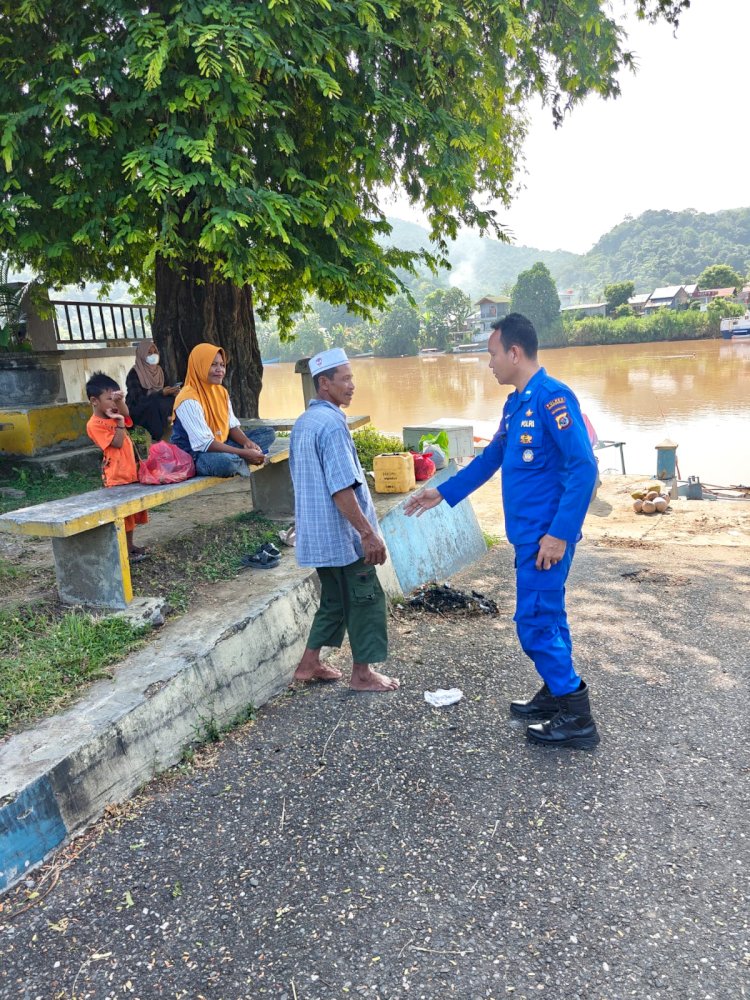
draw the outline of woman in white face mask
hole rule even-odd
[[[166,385],[164,372],[159,363],[159,355],[153,340],[142,340],[137,346],[134,366],[127,375],[126,384],[126,403],[134,424],[145,427],[154,442],[161,440],[167,431],[172,413],[175,397],[179,390],[179,385],[170,386]]]

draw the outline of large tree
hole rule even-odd
[[[715,264],[705,268],[699,276],[697,281],[698,287],[704,289],[727,288],[737,288],[742,286],[743,282],[743,278],[734,268],[727,264]]]
[[[398,296],[391,304],[378,326],[374,342],[375,352],[378,356],[393,357],[415,355],[419,348],[420,320],[418,313],[405,296]]]
[[[200,339],[223,343],[231,355],[230,390],[238,413],[255,414],[262,373],[254,322],[254,307],[276,312],[283,332],[311,293],[359,312],[382,304],[400,287],[396,267],[409,268],[415,256],[386,247],[387,224],[376,200],[381,189],[398,183],[427,213],[439,256],[461,223],[499,230],[492,215],[477,205],[481,198],[511,199],[528,98],[541,93],[558,123],[567,109],[592,92],[616,96],[620,69],[633,63],[608,0],[343,0],[170,0],[91,0],[79,5],[50,0],[0,0],[0,147],[6,171],[0,202],[0,246],[14,265],[32,267],[46,285],[131,278],[153,282],[156,298],[155,335],[169,370],[183,371],[188,350]],[[675,20],[690,0],[628,0],[639,16]]]
[[[542,262],[538,262],[529,269],[519,274],[511,295],[511,311],[523,313],[534,324],[541,345],[555,343],[559,338],[562,328],[560,312],[560,301],[555,284],[547,267]]]
[[[426,297],[424,302],[425,346],[444,348],[450,346],[452,341],[465,327],[472,310],[471,298],[456,286],[446,289],[437,289]]]
[[[620,306],[625,305],[635,292],[635,283],[632,281],[620,281],[605,286],[603,292],[606,303],[608,308],[608,312],[612,312]]]

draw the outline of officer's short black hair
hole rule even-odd
[[[338,366],[315,374],[314,373],[313,378],[314,386],[317,393],[319,387],[319,382],[320,378],[324,376],[330,379],[332,379],[338,370]]]
[[[119,386],[117,382],[109,376],[102,372],[95,372],[89,379],[86,384],[85,389],[87,398],[95,397],[98,398],[103,393],[108,390],[119,390]]]
[[[520,347],[529,360],[535,360],[538,352],[538,339],[536,331],[530,320],[521,313],[510,313],[492,324],[492,328],[500,331],[500,337],[504,351],[508,351],[513,346]]]

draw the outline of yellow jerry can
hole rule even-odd
[[[408,453],[388,453],[375,456],[373,460],[373,468],[375,479],[375,490],[379,493],[405,493],[414,489],[416,485],[413,456]]]

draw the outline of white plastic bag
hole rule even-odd
[[[456,688],[451,689],[438,689],[434,692],[428,691],[424,691],[424,697],[427,702],[434,707],[445,707],[456,703],[462,699],[463,695],[463,690]]]
[[[432,443],[433,444],[423,443],[422,450],[423,453],[427,452],[431,454],[432,461],[434,462],[436,470],[444,469],[447,463],[445,453],[439,445]]]

